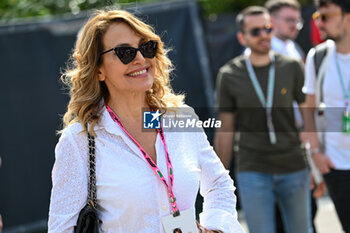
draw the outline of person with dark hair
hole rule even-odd
[[[217,103],[219,110],[219,117],[222,122],[222,128],[217,131],[215,137],[215,148],[224,165],[228,168],[231,161],[232,150],[234,141],[238,146],[235,152],[237,156],[237,184],[242,206],[250,233],[275,233],[275,202],[277,201],[282,213],[285,228],[287,233],[312,233],[309,186],[310,182],[309,171],[305,159],[293,113],[293,101],[296,100],[300,104],[304,102],[304,95],[301,90],[304,81],[303,66],[299,60],[288,57],[275,53],[271,50],[272,26],[270,16],[266,8],[257,6],[253,6],[245,9],[237,15],[238,36],[240,43],[250,49],[249,55],[244,54],[231,60],[220,69],[217,80]]]
[[[350,37],[350,0],[321,0],[316,2],[317,10],[313,15],[319,29],[322,39],[327,41],[311,49],[307,55],[305,73],[305,85],[303,89],[307,96],[306,103],[308,107],[307,116],[305,123],[306,129],[309,133],[309,138],[311,145],[312,155],[315,162],[319,169],[323,174],[330,196],[334,203],[336,210],[344,231],[350,233],[350,138]]]
[[[195,132],[170,132],[163,130],[163,124],[145,131],[142,127],[144,112],[154,111],[152,121],[159,117],[173,115],[180,111],[172,107],[181,107],[192,110],[183,103],[184,96],[175,94],[170,85],[170,73],[173,67],[164,44],[153,28],[129,12],[122,10],[96,11],[87,23],[78,38],[73,54],[72,62],[61,77],[70,90],[70,98],[67,111],[63,117],[64,127],[55,151],[55,161],[52,173],[52,188],[49,213],[48,233],[73,233],[81,209],[85,206],[88,199],[88,185],[96,187],[95,197],[92,203],[101,222],[98,227],[100,232],[117,233],[158,233],[178,231],[209,233],[230,232],[240,233],[244,232],[237,219],[236,202],[233,183],[226,170],[210,145],[202,128]],[[195,221],[195,202],[199,190],[204,199],[203,211],[200,215],[200,223]],[[95,180],[89,183],[89,164],[94,164]],[[93,152],[96,160],[90,161],[89,157]]]

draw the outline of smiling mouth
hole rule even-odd
[[[147,68],[136,72],[134,72],[127,75],[133,77],[138,76],[144,74],[149,70]]]

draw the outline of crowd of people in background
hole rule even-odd
[[[313,15],[313,20],[319,31],[319,36],[324,42],[309,51],[304,66],[305,56],[298,44],[294,41],[303,25],[299,3],[295,0],[268,0],[264,7],[252,6],[245,9],[237,16],[238,38],[241,44],[247,48],[242,55],[231,60],[220,69],[217,80],[217,101],[219,116],[224,126],[216,133],[215,148],[227,169],[232,158],[232,148],[235,143],[236,171],[236,180],[242,207],[250,233],[293,232],[316,232],[313,220],[317,209],[315,199],[322,196],[327,185],[329,195],[333,201],[344,232],[350,232],[350,72],[347,67],[350,63],[350,0],[324,0],[316,1],[317,10]],[[309,190],[309,171],[305,153],[307,152],[313,157],[310,162],[316,164],[325,181],[319,180],[316,184],[314,178],[311,172],[312,190]]]
[[[237,16],[238,38],[241,44],[250,49],[242,55],[233,59],[221,68],[217,80],[217,87],[219,115],[223,125],[216,137],[215,147],[224,164],[228,167],[231,159],[231,148],[235,137],[238,141],[237,162],[237,173],[236,180],[242,206],[250,232],[262,233],[275,232],[275,203],[277,202],[284,221],[284,227],[287,232],[312,232],[310,209],[309,174],[305,157],[294,118],[293,105],[294,100],[300,105],[305,101],[305,97],[301,90],[304,83],[303,66],[300,60],[292,59],[271,51],[271,41],[273,33],[273,26],[271,18],[267,9],[259,6],[253,6],[244,10]],[[282,46],[284,42],[276,37],[274,43]],[[286,13],[278,17],[289,17]],[[293,20],[298,21],[300,17]]]

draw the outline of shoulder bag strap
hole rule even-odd
[[[97,205],[96,204],[97,199],[96,194],[96,177],[95,166],[96,168],[95,161],[95,140],[94,136],[93,136],[88,133],[88,143],[89,163],[89,171],[88,190],[88,204],[90,204],[93,206]]]

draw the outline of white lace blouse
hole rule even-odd
[[[98,206],[98,214],[103,223],[100,227],[100,232],[127,233],[164,233],[160,218],[170,214],[171,208],[169,204],[167,191],[164,185],[149,166],[138,148],[113,120],[105,109],[95,130],[97,134],[96,141],[96,178]],[[180,210],[192,209],[195,215],[194,205],[199,187],[200,193],[204,198],[203,211],[200,215],[200,223],[210,229],[216,229],[228,233],[239,233],[244,232],[237,220],[236,203],[233,183],[217,156],[208,142],[204,132],[165,132],[165,138],[173,167],[174,179],[174,193]],[[78,122],[66,128],[60,138],[55,150],[56,158],[52,173],[52,189],[49,214],[48,230],[50,233],[63,232],[72,233],[80,211],[86,205],[88,177],[88,139]],[[156,141],[157,165],[168,181],[164,147],[158,134]]]

